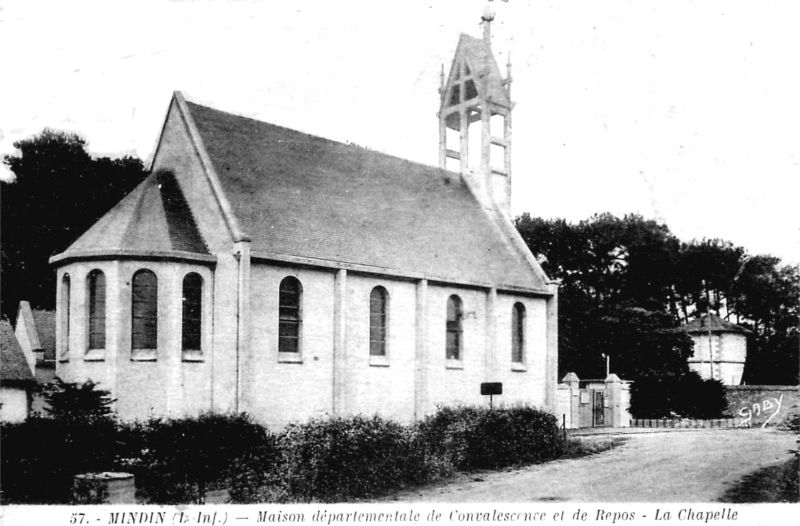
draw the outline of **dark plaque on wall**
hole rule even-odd
[[[488,382],[486,383],[481,383],[481,395],[502,395],[502,382]]]

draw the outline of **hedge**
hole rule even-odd
[[[724,385],[718,380],[703,380],[695,371],[684,375],[645,376],[635,381],[631,388],[631,406],[630,411],[633,417],[639,419],[678,417],[701,419],[715,419],[723,417],[727,408]]]
[[[153,419],[147,422],[128,425],[121,428],[121,441],[125,448],[125,457],[121,462],[125,470],[135,475],[138,498],[151,503],[171,504],[203,501],[207,491],[235,486],[234,494],[245,493],[248,485],[266,484],[269,474],[274,468],[278,453],[276,437],[245,414],[215,414],[205,413],[193,418],[167,419]],[[243,471],[249,476],[245,480],[240,475]]]
[[[458,470],[486,469],[545,461],[564,455],[564,444],[554,416],[528,407],[494,409],[464,407],[439,409],[437,413],[416,424],[406,425],[376,417],[333,418],[292,425],[275,435],[245,416],[204,414],[194,418],[158,419],[122,425],[111,419],[74,426],[52,418],[33,418],[22,424],[2,425],[3,451],[0,478],[3,503],[68,503],[75,474],[100,471],[122,471],[134,473],[139,502],[170,504],[203,502],[206,491],[227,488],[233,503],[302,501],[334,502],[377,496],[405,486],[425,483]]]
[[[564,454],[565,445],[556,419],[552,414],[524,406],[494,409],[472,407],[442,408],[435,414],[425,419],[418,427],[423,440],[445,466],[460,470],[489,469],[540,462],[560,457]]]

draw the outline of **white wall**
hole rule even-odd
[[[416,299],[416,288],[414,283],[379,278],[363,277],[350,274],[348,278],[347,313],[347,337],[345,395],[345,409],[348,413],[370,415],[376,414],[407,422],[414,419],[415,360],[416,325],[415,321]],[[387,358],[371,357],[369,336],[370,322],[370,295],[375,286],[383,286],[388,292],[388,317]]]
[[[7,422],[19,422],[23,421],[27,418],[29,409],[28,402],[28,395],[24,389],[8,387],[0,387],[0,421]]]
[[[713,333],[711,337],[711,356],[713,364],[713,377],[726,385],[739,385],[743,374],[747,348],[747,337],[741,334],[731,333]],[[690,369],[698,373],[702,378],[707,379],[712,377],[711,367],[709,363],[709,339],[707,334],[691,334],[694,345],[694,355],[688,360]]]
[[[76,262],[59,268],[59,279],[68,272],[71,278],[70,361],[58,361],[58,375],[67,381],[94,380],[118,399],[116,410],[123,419],[191,415],[209,409],[225,412],[237,409],[248,412],[258,421],[275,429],[291,423],[334,414],[334,341],[335,271],[262,263],[251,264],[247,323],[249,336],[243,346],[237,339],[238,263],[231,255],[220,254],[216,269],[190,263],[122,261]],[[503,382],[504,393],[494,399],[497,406],[523,403],[543,407],[546,395],[546,300],[500,293],[493,300],[490,291],[434,284],[428,287],[426,324],[427,352],[423,364],[417,364],[417,284],[410,281],[348,273],[346,281],[346,326],[344,343],[342,414],[378,415],[406,422],[414,420],[419,366],[425,368],[425,397],[420,417],[444,405],[489,405],[489,398],[480,394],[481,382]],[[153,271],[158,278],[159,310],[158,349],[154,361],[131,359],[131,283],[134,272],[143,268]],[[284,277],[295,276],[303,286],[302,306],[301,353],[297,356],[278,356],[278,288]],[[187,357],[181,350],[181,289],[184,276],[193,270],[204,278],[203,355]],[[106,277],[107,309],[106,350],[88,352],[88,297],[85,279],[93,269],[101,269]],[[384,359],[369,356],[369,300],[372,289],[380,285],[389,292],[388,356]],[[462,358],[456,362],[445,359],[446,301],[452,293],[461,297],[464,312]],[[522,365],[511,363],[511,312],[515,301],[525,304],[525,359]]]
[[[333,322],[334,272],[301,269],[260,264],[253,264],[251,268],[251,294],[250,307],[251,337],[250,356],[246,359],[243,369],[244,408],[259,421],[272,427],[278,427],[293,421],[300,421],[331,414],[333,409]],[[301,351],[298,357],[278,355],[278,293],[280,282],[287,276],[295,276],[302,284],[302,300]]]
[[[67,382],[81,382],[91,379],[117,399],[115,410],[123,419],[145,419],[151,416],[180,416],[211,408],[211,356],[213,278],[210,268],[185,263],[137,261],[75,262],[59,269],[59,283],[64,273],[69,273],[71,283],[69,352],[67,361],[62,357],[57,358],[57,375]],[[131,319],[132,283],[133,274],[142,268],[152,271],[158,279],[158,348],[152,358],[137,357],[131,353],[132,323]],[[190,272],[198,272],[204,279],[203,312],[203,355],[185,356],[181,349],[182,291],[183,278]],[[88,351],[88,301],[87,275],[96,268],[106,275],[106,348]],[[56,315],[60,320],[63,313],[60,308]],[[62,337],[59,323],[59,343]]]

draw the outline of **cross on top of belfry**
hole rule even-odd
[[[496,13],[492,10],[490,5],[487,4],[481,17],[482,21],[481,23],[483,27],[483,38],[487,45],[489,45],[491,38],[491,22],[494,20]],[[503,0],[503,2],[507,2],[509,0]],[[488,0],[490,3],[494,0]]]
[[[490,45],[491,35],[491,24],[495,17],[495,13],[488,4],[487,4],[481,17],[482,21],[481,23],[483,26],[483,38],[486,43]]]

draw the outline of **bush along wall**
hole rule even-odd
[[[726,416],[727,403],[724,386],[717,380],[703,380],[695,371],[680,375],[645,376],[638,379],[631,385],[631,413],[634,418],[664,418],[679,417],[701,419],[714,419]]]
[[[198,418],[158,419],[123,427],[121,440],[126,450],[126,458],[121,463],[127,471],[135,475],[138,498],[146,502],[165,504],[203,502],[208,491],[231,488],[236,481],[237,497],[246,491],[246,485],[264,485],[274,470],[278,454],[276,437],[245,414],[201,414]]]
[[[68,503],[74,475],[99,471],[122,471],[135,474],[138,502],[158,504],[199,503],[210,490],[228,488],[232,503],[335,501],[374,497],[406,486],[424,483],[460,470],[487,469],[541,462],[564,455],[564,443],[554,416],[528,407],[496,408],[440,408],[437,413],[416,424],[403,425],[376,417],[333,418],[292,425],[275,435],[245,416],[204,414],[199,417],[120,424],[106,419],[76,429],[52,418],[34,418],[22,424],[3,425],[3,452],[0,473],[4,503]]]
[[[442,466],[458,470],[492,469],[516,465],[536,463],[558,458],[564,454],[565,446],[556,418],[552,414],[524,406],[493,409],[470,407],[442,408],[435,414],[425,419],[419,426],[421,441],[428,449],[430,455],[437,459]]]
[[[424,462],[408,461],[419,456],[419,442],[415,440],[413,429],[379,418],[352,417],[323,420],[314,420],[309,423],[289,426],[280,436],[282,459],[281,469],[287,493],[294,499],[305,501],[334,501],[373,496],[405,485],[419,477],[414,469],[425,469]]]

